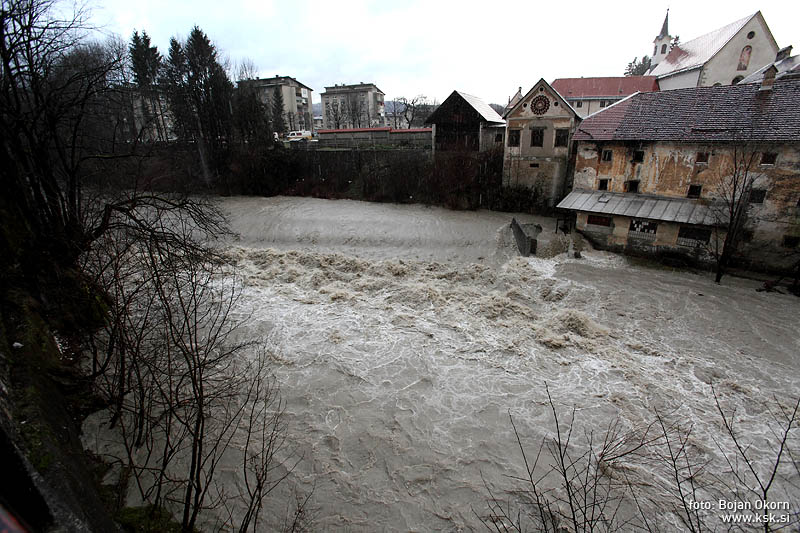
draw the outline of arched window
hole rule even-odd
[[[744,77],[740,75],[734,78],[731,83],[734,85],[738,84]]]
[[[654,49],[653,56],[655,56],[656,55],[658,50],[657,45],[654,45]]]
[[[661,54],[666,54],[667,46],[666,44],[663,44],[661,48]]]
[[[752,47],[748,45],[743,48],[741,52],[738,66],[736,70],[747,70],[749,63],[752,50]]]

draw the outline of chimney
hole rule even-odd
[[[785,59],[791,55],[792,47],[793,49],[792,45],[789,45],[778,51],[777,55],[776,56],[776,62],[781,61]]]
[[[775,77],[777,73],[777,69],[774,65],[770,65],[765,71],[759,91],[771,91],[773,87],[775,81]]]

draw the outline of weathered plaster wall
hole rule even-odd
[[[598,190],[600,179],[608,179],[608,190],[612,192],[625,192],[625,181],[639,180],[639,194],[686,198],[690,185],[702,185],[700,201],[711,202],[720,197],[719,186],[732,173],[733,153],[732,146],[665,143],[630,144],[620,143],[595,143],[579,142],[577,151],[574,188]],[[785,246],[785,236],[800,236],[800,144],[774,144],[748,148],[755,153],[750,173],[755,176],[753,188],[767,190],[763,203],[749,205],[747,229],[752,232],[752,238],[742,244],[740,251],[758,266],[771,265],[788,265],[797,260],[791,255],[800,251]],[[614,217],[613,232],[590,226],[585,229],[587,235],[601,245],[612,249],[630,247],[626,234],[631,220],[626,217]],[[676,243],[679,224],[659,222],[656,239],[652,244],[661,252],[668,248],[685,249]],[[775,164],[760,164],[763,152],[772,152],[778,155]],[[640,164],[632,161],[634,150],[644,151],[644,159]],[[709,153],[708,163],[696,161],[700,152]],[[611,150],[611,161],[602,161],[603,150]],[[586,217],[578,216],[578,229],[586,225]]]
[[[505,137],[503,184],[511,187],[522,186],[539,191],[543,196],[543,204],[552,206],[564,195],[571,140],[571,135],[575,128],[577,120],[573,112],[552,92],[546,84],[540,82],[534,86],[507,118],[507,125]],[[537,114],[532,110],[532,101],[541,95],[548,99],[549,105],[545,113]],[[566,129],[570,133],[566,146],[555,146],[556,129]],[[542,146],[531,146],[533,130],[541,127],[543,131]],[[509,146],[510,132],[518,129],[520,133],[519,146]]]

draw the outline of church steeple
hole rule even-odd
[[[662,38],[669,35],[668,27],[668,23],[669,9],[667,9],[667,12],[662,26],[661,31],[657,38],[658,39]]]
[[[669,34],[668,24],[669,10],[668,8],[660,33],[653,41],[654,45],[653,54],[651,60],[652,69],[658,64],[670,53],[672,38]]]

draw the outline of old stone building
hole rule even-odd
[[[325,88],[325,92],[321,93],[323,129],[361,128],[382,127],[387,126],[384,102],[385,94],[373,83],[361,83],[355,84],[338,84]]]
[[[659,90],[656,78],[652,76],[624,76],[618,77],[559,78],[553,81],[552,86],[572,107],[582,118],[600,110],[636,92],[650,92]]]
[[[429,117],[425,122],[433,127],[434,149],[437,152],[457,151],[476,152],[502,148],[503,142],[505,121],[497,112],[479,98],[459,91],[454,91]]]
[[[769,63],[774,62],[778,47],[760,11],[699,37],[673,46],[673,37],[669,34],[667,14],[659,34],[654,41],[652,68],[648,74],[657,77],[661,91],[680,88],[736,84],[745,77]]]
[[[572,134],[582,119],[558,92],[541,78],[506,114],[506,138],[503,167],[503,185],[507,187],[525,187],[537,191],[541,204],[552,207],[563,195],[567,185],[566,181],[571,153]]]
[[[800,106],[800,79],[787,76],[779,80],[768,79],[761,84],[693,88],[633,95],[582,121],[574,136],[577,147],[573,191],[557,206],[577,213],[576,228],[601,248],[634,253],[682,255],[702,263],[712,262],[724,236],[730,218],[726,215],[734,177],[752,179],[752,184],[744,193],[749,203],[739,258],[754,267],[786,268],[800,259]]]

